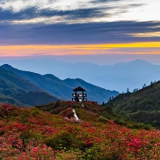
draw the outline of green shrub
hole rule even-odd
[[[126,125],[126,123],[124,119],[120,116],[116,116],[114,119],[114,122],[121,125]]]
[[[101,115],[98,119],[98,121],[104,123],[108,123],[109,121],[110,120],[102,116]]]
[[[40,114],[40,110],[36,108],[34,108],[34,109],[31,113],[32,116],[35,116]]]
[[[152,128],[153,127],[149,124],[145,125],[144,123],[130,123],[126,126],[129,128],[134,129],[140,129],[151,130]]]
[[[52,136],[45,139],[45,143],[46,145],[55,149],[65,150],[69,150],[71,146],[72,141],[73,137],[72,139],[72,134],[68,132],[63,131],[61,132],[60,132],[56,134],[52,135]]]

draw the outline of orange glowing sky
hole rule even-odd
[[[0,55],[1,57],[20,56],[28,56],[47,55],[59,55],[86,54],[128,54],[132,53],[137,54],[160,54],[160,42],[141,42],[139,43],[128,43],[108,44],[100,44],[80,45],[8,45],[0,46]],[[132,50],[132,52],[129,51]]]

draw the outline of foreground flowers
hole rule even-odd
[[[0,159],[13,160],[34,160],[32,159],[41,160],[80,160],[122,160],[120,159],[129,160],[139,160],[143,159],[148,160],[153,159],[160,159],[160,131],[154,130],[149,131],[143,130],[135,130],[129,129],[123,126],[118,125],[113,122],[110,122],[106,124],[99,122],[88,122],[84,121],[80,123],[73,123],[65,120],[63,116],[56,115],[52,115],[46,112],[43,112],[35,108],[20,108],[14,107],[7,105],[2,105],[0,108]]]

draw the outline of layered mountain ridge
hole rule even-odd
[[[110,91],[91,84],[86,82],[81,79],[70,79],[62,80],[55,76],[51,74],[42,75],[32,72],[19,70],[7,64],[0,66],[0,78],[3,79],[3,83],[1,79],[1,86],[3,86],[0,93],[1,94],[3,95],[1,102],[7,102],[11,103],[11,101],[7,100],[7,99],[12,98],[13,102],[12,101],[13,105],[14,103],[18,105],[22,104],[25,105],[34,105],[43,104],[50,103],[59,99],[69,101],[67,100],[71,100],[72,92],[73,88],[77,87],[78,86],[84,87],[87,91],[88,96],[88,100],[99,102],[97,103],[107,102],[110,97],[118,95],[118,92],[114,91]],[[7,93],[4,93],[8,90],[13,90],[13,88],[15,88],[12,96],[11,92]],[[25,101],[23,100],[26,94],[27,97],[33,95],[29,99]],[[9,83],[5,88],[4,87],[6,83]],[[44,96],[40,97],[40,92]],[[7,97],[6,101],[4,97],[4,96],[8,96]],[[39,99],[33,99],[35,98],[33,97],[37,98]],[[42,104],[42,99],[44,102]],[[20,101],[21,102],[16,102],[16,101]]]
[[[0,67],[0,103],[8,103],[15,104],[19,106],[30,106],[44,104],[48,103],[52,101],[57,101],[58,99],[40,88],[29,81],[22,78],[12,72],[7,70],[2,67]]]

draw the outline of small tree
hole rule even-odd
[[[133,91],[135,94],[138,90],[138,88],[135,88]]]
[[[127,88],[127,93],[130,93],[129,88]]]
[[[108,101],[109,103],[112,99],[112,98],[111,96]]]
[[[146,87],[146,84],[145,84],[141,87],[144,88]]]

